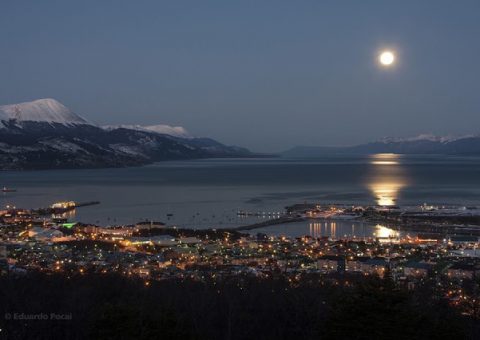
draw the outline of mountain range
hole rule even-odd
[[[199,138],[192,136],[182,127],[174,127],[166,125],[143,126],[135,125],[126,125],[99,127],[73,112],[55,99],[40,99],[30,102],[0,106],[0,170],[72,168],[120,167],[142,165],[164,160],[188,159],[218,157],[244,157],[255,156],[249,150],[234,146],[227,146],[209,138]]]
[[[55,99],[40,99],[30,102],[0,106],[0,170],[120,167],[144,165],[159,161],[219,157],[247,157],[260,156],[244,148],[233,146],[228,146],[209,138],[200,138],[193,136],[183,127],[164,125],[154,125],[148,126],[134,125],[98,126],[70,110]],[[386,137],[374,142],[353,146],[339,147],[298,146],[279,154],[283,157],[296,158],[318,157],[329,154],[372,154],[379,153],[480,155],[480,135],[472,135],[456,137],[440,137],[427,134],[409,138],[398,138]]]
[[[318,157],[329,154],[367,154],[386,153],[409,154],[437,154],[460,155],[480,155],[480,135],[469,135],[456,137],[448,136],[441,137],[427,134],[406,138],[400,138],[386,137],[374,142],[359,145],[342,147],[297,146],[281,153],[282,157],[305,158]]]

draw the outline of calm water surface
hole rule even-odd
[[[48,206],[54,202],[63,200],[86,201],[101,201],[100,205],[77,209],[71,220],[104,224],[134,223],[140,220],[151,219],[178,225],[198,228],[217,227],[229,227],[259,221],[260,217],[241,219],[235,214],[239,210],[258,212],[281,212],[286,205],[305,201],[325,203],[378,204],[414,205],[423,203],[442,204],[480,205],[480,158],[473,157],[423,156],[403,156],[388,154],[369,156],[335,156],[318,159],[217,159],[163,162],[144,167],[117,169],[32,171],[20,172],[0,172],[0,185],[18,189],[16,193],[1,194],[1,205],[11,204],[27,208]],[[312,225],[308,223],[266,228],[266,232],[312,234]],[[352,223],[341,221],[335,229],[344,234],[352,233]],[[374,226],[360,226],[370,233],[376,232]]]

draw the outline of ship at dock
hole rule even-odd
[[[94,201],[84,202],[78,203],[74,201],[63,201],[61,202],[57,202],[51,205],[50,207],[46,208],[42,208],[35,210],[36,213],[40,215],[48,215],[52,214],[55,215],[59,215],[70,211],[74,211],[76,208],[100,204],[100,202],[98,201]]]
[[[58,209],[69,210],[80,207],[84,207],[87,206],[100,204],[100,202],[98,201],[93,201],[77,203],[74,201],[64,201],[62,202],[57,202],[51,205],[50,209]]]
[[[3,193],[15,192],[18,190],[10,188],[4,186],[1,190]]]

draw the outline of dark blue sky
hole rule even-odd
[[[480,124],[480,0],[353,1],[247,1],[94,1],[1,1],[0,9],[0,105],[48,97],[55,98],[85,117],[100,124],[136,123],[181,125],[196,135],[214,137],[223,142],[245,146],[258,151],[278,151],[294,145],[344,145],[365,142],[384,136],[407,136],[422,133],[451,134],[478,133]],[[377,66],[376,55],[383,47],[397,51],[398,64],[387,70]]]

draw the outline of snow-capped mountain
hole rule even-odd
[[[342,154],[364,154],[387,153],[410,154],[445,154],[480,155],[480,135],[450,136],[437,136],[429,134],[423,134],[415,137],[403,138],[385,137],[375,142],[353,146],[343,147],[326,147],[304,146],[298,146],[282,153],[283,156],[290,157],[314,157],[329,154],[341,153]]]
[[[183,128],[163,125],[146,127],[122,126],[102,128],[90,123],[54,99],[41,99],[33,102],[0,106],[0,170],[11,169],[31,169],[101,167],[120,167],[146,164],[163,160],[217,157],[239,157],[252,155],[248,150],[232,146],[226,146],[214,140],[206,138],[194,138]]]
[[[110,131],[116,129],[121,128],[141,131],[152,132],[160,134],[183,138],[194,138],[185,128],[180,126],[160,125],[143,126],[139,125],[106,125],[108,126],[103,126],[103,128]]]
[[[47,98],[49,99],[41,99],[30,102],[26,102],[17,104],[0,106],[0,121],[14,121],[18,123],[25,122],[31,122],[54,123],[69,126],[87,124],[91,124],[85,120],[85,119],[74,113],[62,104],[54,99]]]
[[[431,134],[421,134],[417,136],[404,138],[400,137],[384,137],[378,140],[377,142],[388,144],[391,143],[396,143],[415,142],[424,141],[444,143],[448,143],[453,142],[457,140],[476,137],[475,135],[470,135],[456,136],[452,135],[444,136],[438,136]]]
[[[167,125],[160,125],[162,124],[158,125],[144,126],[143,128],[149,131],[161,134],[165,134],[177,137],[186,138],[193,138],[193,136],[184,128],[180,126],[175,126],[175,127]]]

